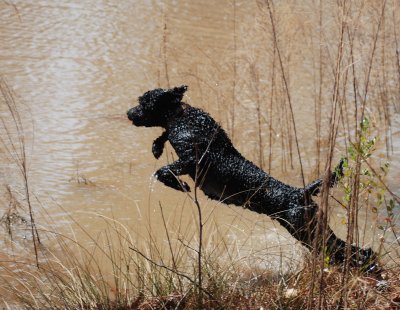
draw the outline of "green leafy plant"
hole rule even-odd
[[[378,169],[374,169],[371,163],[373,155],[376,150],[376,146],[378,139],[372,133],[371,124],[368,118],[364,118],[360,125],[360,132],[359,143],[352,144],[347,148],[348,156],[345,161],[343,177],[341,183],[344,193],[342,205],[348,212],[352,198],[357,200],[356,206],[358,212],[359,206],[366,206],[368,211],[372,212],[377,220],[377,227],[385,233],[390,229],[396,236],[396,215],[399,212],[394,210],[399,207],[394,198],[389,195],[388,189],[382,180],[386,177],[389,171],[390,165],[387,161],[380,165]],[[356,180],[357,170],[357,162],[360,163],[359,172],[359,176]],[[342,223],[347,224],[347,218],[343,218]],[[355,192],[358,193],[358,197],[352,197]],[[358,192],[354,189],[358,186]]]

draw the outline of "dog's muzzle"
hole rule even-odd
[[[142,125],[143,117],[143,111],[141,111],[141,107],[139,106],[132,108],[127,111],[127,115],[129,120],[131,120],[133,124],[137,126],[141,126]]]

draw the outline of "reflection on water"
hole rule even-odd
[[[29,176],[32,190],[47,213],[39,222],[51,215],[52,224],[61,229],[72,223],[65,215],[70,213],[75,221],[94,234],[104,228],[104,224],[96,215],[110,216],[130,226],[139,239],[145,237],[149,224],[161,240],[164,235],[160,214],[159,202],[163,205],[170,227],[194,225],[193,209],[187,208],[187,197],[155,182],[151,177],[156,168],[173,159],[171,147],[159,161],[154,160],[150,151],[151,141],[161,133],[159,129],[134,128],[125,117],[125,112],[145,90],[160,86],[188,84],[190,88],[185,100],[210,112],[229,132],[243,154],[256,163],[262,157],[266,164],[269,151],[273,156],[271,169],[274,175],[295,185],[301,184],[296,158],[289,158],[288,151],[294,141],[280,139],[291,131],[282,113],[287,114],[285,110],[275,110],[268,107],[271,81],[263,68],[273,64],[263,48],[270,45],[271,39],[266,32],[260,9],[255,3],[236,1],[235,14],[231,3],[220,1],[196,2],[178,1],[161,3],[154,1],[73,1],[63,3],[44,1],[17,1],[0,3],[0,69],[22,102],[28,106],[33,122],[30,140]],[[206,212],[212,214],[214,221],[231,241],[239,240],[239,249],[245,253],[273,248],[283,243],[294,243],[287,233],[270,220],[236,208],[223,207],[200,196]],[[295,100],[294,104],[307,180],[315,179],[315,126],[309,115],[315,112],[314,101],[309,94],[314,92],[313,77],[315,66],[304,59],[311,59],[308,43],[287,42],[293,63],[290,84]],[[288,37],[308,36],[308,24],[315,22],[312,12],[305,6],[294,10],[291,21],[294,25],[304,18],[303,28],[284,26]],[[392,120],[393,157],[398,159],[400,150],[399,118],[397,113]],[[254,127],[257,103],[262,105],[261,128]],[[399,163],[395,159],[391,179],[398,179]],[[268,127],[269,119],[279,120],[276,126]],[[13,175],[5,175],[3,182],[13,179]],[[264,150],[257,149],[261,140]],[[231,116],[235,105],[235,119]],[[268,135],[272,131],[274,140]],[[343,151],[343,144],[337,152]],[[274,96],[284,96],[283,92]]]

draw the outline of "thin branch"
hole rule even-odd
[[[270,0],[265,0],[268,10],[271,23],[273,39],[274,41],[274,45],[276,49],[280,67],[282,73],[282,77],[284,84],[288,101],[293,127],[295,139],[296,147],[298,155],[302,179],[303,187],[305,187],[305,180],[302,161],[299,144],[297,131],[292,102],[286,75],[285,72],[282,58],[278,44],[277,33],[273,14],[270,2]]]

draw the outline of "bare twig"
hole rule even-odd
[[[162,217],[163,224],[167,238],[169,248],[172,260],[173,266],[174,269],[177,270],[177,265],[175,256],[174,252],[172,248],[172,244],[170,238],[168,229],[166,223],[163,210],[161,203],[160,201],[159,204],[159,205]],[[180,278],[178,278],[180,290],[184,289],[183,288]]]
[[[284,84],[288,101],[291,116],[296,146],[299,161],[303,187],[305,187],[305,180],[302,161],[299,144],[297,131],[292,102],[288,84],[287,79],[284,68],[283,62],[278,43],[276,26],[275,25],[274,14],[272,9],[272,5],[269,0],[265,0],[268,9],[272,30],[273,39],[277,54],[281,71],[282,77]]]

